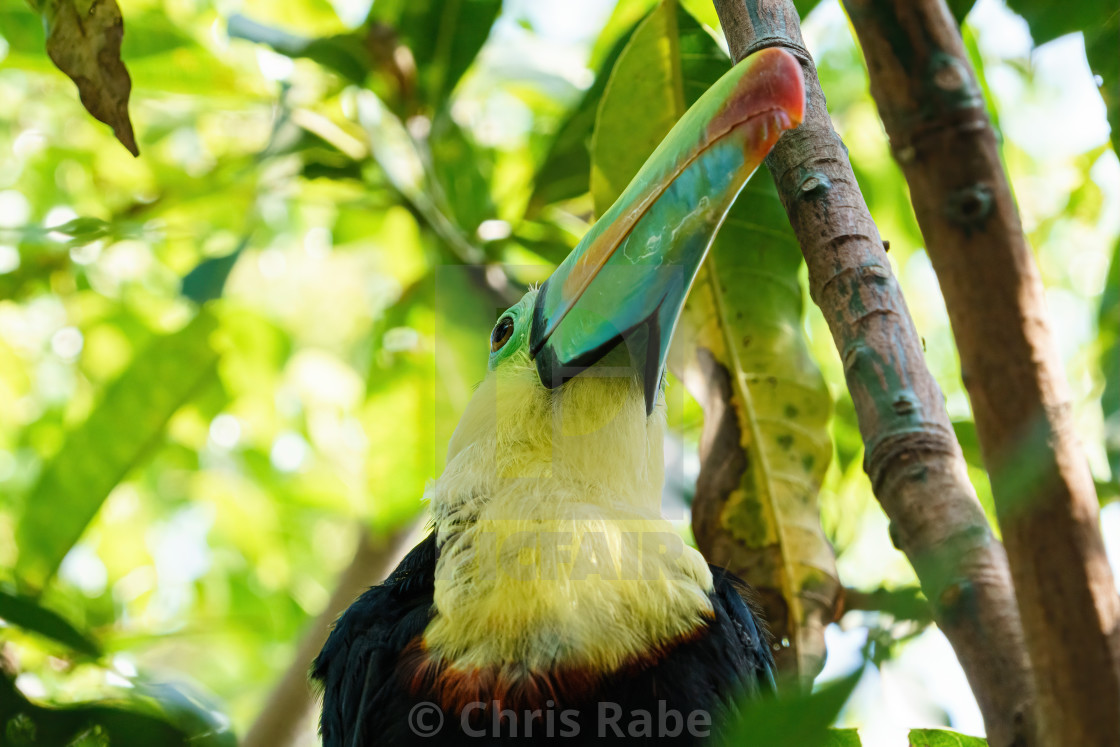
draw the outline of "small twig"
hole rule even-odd
[[[843,593],[842,614],[853,611],[879,612],[887,614],[897,620],[909,620],[923,628],[933,622],[933,612],[930,604],[916,587],[893,589],[881,587],[868,592],[846,586]]]

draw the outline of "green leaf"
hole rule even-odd
[[[685,105],[690,106],[705,93],[712,84],[727,72],[731,64],[731,60],[707,30],[701,27],[689,13],[678,12],[679,50],[683,73],[682,77]]]
[[[974,422],[970,420],[954,420],[952,426],[968,467],[969,477],[975,488],[980,502],[984,509],[994,532],[999,536],[999,530],[989,476],[986,470],[978,436]]]
[[[79,653],[94,657],[100,656],[100,649],[97,643],[76,628],[59,614],[41,605],[33,598],[22,594],[0,590],[0,618],[7,623],[39,634],[64,645]]]
[[[160,9],[155,9],[134,13],[130,11],[130,27],[138,31],[127,35],[122,42],[121,57],[134,61],[149,57],[157,57],[186,48],[199,49],[194,39]]]
[[[369,494],[376,497],[369,510],[371,525],[380,532],[394,531],[423,510],[421,499],[426,483],[442,469],[444,456],[443,450],[478,382],[486,375],[486,339],[503,306],[482,290],[483,268],[460,265],[444,265],[414,283],[388,311],[382,327],[376,331],[381,349],[374,357],[368,376],[369,397],[365,408],[371,417],[365,464],[370,475]],[[384,343],[395,332],[416,339],[409,349],[390,351]],[[382,425],[385,421],[414,423],[409,429],[386,429]]]
[[[934,729],[914,729],[909,732],[909,747],[987,747],[988,743],[986,739],[960,734],[946,730]]]
[[[1111,130],[1111,141],[1115,152],[1120,155],[1120,11],[1116,11],[1114,6],[1114,11],[1105,24],[1094,27],[1086,27],[1085,32],[1086,57],[1091,70],[1100,80],[1098,88],[1106,105],[1107,115]]]
[[[996,99],[987,80],[984,60],[975,31],[968,25],[961,28],[962,37],[967,55],[975,73],[979,85],[984,98],[985,107],[997,134],[1001,132],[999,112]]]
[[[53,227],[49,230],[70,236],[73,244],[85,244],[111,234],[112,226],[103,220],[91,217],[77,217],[59,226]]]
[[[728,747],[735,745],[764,745],[768,747],[831,747],[835,745],[859,744],[857,735],[853,743],[849,729],[839,734],[829,728],[857,685],[863,672],[862,668],[841,679],[827,683],[808,694],[801,692],[791,696],[751,701],[741,706],[742,712],[728,728],[721,742]]]
[[[1066,34],[1084,30],[1089,31],[1107,26],[1111,18],[1118,14],[1115,0],[1080,0],[1075,3],[1057,3],[1052,0],[1008,0],[1008,7],[1026,19],[1035,45],[1040,45]],[[1114,44],[1120,46],[1120,39],[1114,40]]]
[[[1120,483],[1120,241],[1114,249],[1100,305],[1098,320],[1099,330],[1098,335],[1101,348],[1100,364],[1105,386],[1100,400],[1105,420],[1105,443],[1111,472],[1112,494]]]
[[[545,205],[576,197],[590,190],[589,178],[591,170],[590,142],[598,108],[612,71],[623,50],[629,42],[636,27],[632,26],[621,35],[610,50],[592,85],[556,133],[547,155],[534,178],[534,189],[527,214],[532,217]]]
[[[948,6],[952,14],[958,25],[962,24],[976,2],[976,0],[947,0]]]
[[[148,681],[141,677],[132,679],[137,695],[158,704],[161,718],[187,736],[191,746],[212,747],[236,747],[237,739],[230,727],[229,719],[223,715],[211,698],[203,696],[187,685]]]
[[[846,608],[882,612],[887,614],[896,620],[911,620],[923,626],[933,623],[933,615],[931,606],[919,588],[914,586],[894,589],[881,587],[870,592],[851,590],[846,591]]]
[[[18,3],[9,3],[0,8],[0,34],[8,44],[8,53],[30,55],[42,53],[43,33],[43,21],[27,13],[27,8]],[[32,2],[32,8],[37,8],[36,4]]]
[[[354,82],[360,83],[365,80],[371,65],[370,58],[365,42],[364,35],[356,32],[319,38],[305,37],[262,24],[239,14],[233,14],[228,21],[228,33],[231,38],[238,38],[266,45],[276,52],[292,58],[308,58]]]
[[[830,729],[822,743],[822,747],[862,747],[862,743],[856,728],[848,728],[846,729]]]
[[[442,241],[442,248],[446,248],[456,261],[471,264],[485,263],[487,257],[479,248],[473,245],[449,207],[430,167],[430,158],[426,158],[401,121],[371,91],[362,91],[358,97],[358,113],[359,119],[368,136],[372,156],[389,182],[423,219],[425,223]]]
[[[789,642],[777,655],[779,668],[809,679],[819,672],[825,655],[823,629],[831,620],[840,588],[833,552],[820,528],[817,497],[832,451],[827,428],[832,399],[800,331],[804,303],[798,276],[802,257],[768,172],[761,170],[748,183],[731,210],[692,289],[674,346],[683,351],[683,380],[716,428],[720,413],[734,413],[736,437],[707,438],[692,525],[702,552],[747,578],[756,589],[775,638]],[[600,105],[592,151],[592,187],[597,213],[608,208],[681,113],[727,70],[730,62],[709,34],[671,0],[664,1],[639,25],[617,62]],[[713,471],[731,474],[731,482],[713,479]]]
[[[809,13],[818,6],[821,0],[794,0],[794,5],[799,14],[801,19],[804,20],[809,14]]]
[[[111,126],[118,140],[135,156],[139,154],[128,112],[128,102],[131,89],[131,81],[120,55],[124,30],[121,12],[115,0],[97,0],[91,3],[82,3],[84,11],[76,0],[46,0],[40,7],[47,34],[46,45],[48,54],[57,67],[76,83],[83,105],[95,118]]]
[[[412,54],[424,99],[434,109],[449,96],[484,44],[501,9],[501,0],[379,0],[374,3],[369,16],[370,24],[385,24],[396,31],[399,42],[408,47]]]
[[[597,113],[591,147],[592,164],[591,187],[596,213],[600,215],[610,207],[674,123],[730,66],[730,62],[709,33],[677,3],[670,0],[659,4],[635,29],[612,69]],[[655,97],[631,83],[635,77],[642,79],[647,89],[660,91]]]
[[[1066,34],[1082,31],[1084,35],[1087,60],[1093,73],[1100,78],[1099,90],[1106,104],[1114,149],[1120,154],[1120,13],[1114,0],[1083,0],[1073,4],[1056,3],[1051,0],[1008,0],[1009,7],[1024,17],[1029,25],[1034,44],[1038,46]]]
[[[434,119],[427,143],[432,163],[431,172],[442,193],[442,199],[459,224],[467,234],[473,236],[480,223],[494,215],[495,210],[491,197],[488,173],[491,162],[490,154],[477,146],[469,138],[444,109]]]
[[[613,68],[599,105],[591,142],[591,190],[596,214],[601,215],[611,206],[675,122],[686,111],[679,51],[678,10],[676,2],[668,0],[662,2],[638,25]]]
[[[156,447],[171,416],[213,377],[218,357],[209,340],[216,321],[208,313],[201,313],[179,332],[160,337],[111,385],[87,420],[69,432],[59,452],[49,461],[27,499],[17,530],[17,544],[20,550],[16,566],[17,578],[33,589],[41,589],[54,574],[62,560],[100,508],[110,491]]]
[[[210,258],[202,261],[183,278],[181,289],[182,295],[201,305],[207,301],[221,296],[227,279],[238,259],[248,243],[248,236],[230,254],[220,257]]]
[[[958,420],[951,422],[955,435],[961,447],[965,459],[970,465],[983,468],[984,464],[980,448],[979,439],[974,422],[970,420]]]
[[[1099,502],[1103,505],[1115,501],[1120,500],[1120,482],[1116,481],[1107,482],[1098,480],[1094,482]]]
[[[236,741],[225,720],[209,712],[195,713],[188,716],[181,711],[182,702],[163,702],[137,694],[126,700],[108,700],[52,706],[35,703],[23,695],[6,672],[0,670],[0,722],[3,726],[2,744],[21,745],[111,745],[115,747],[150,747],[156,745],[171,747],[234,747]]]

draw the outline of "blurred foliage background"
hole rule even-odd
[[[422,525],[424,483],[439,473],[448,436],[486,365],[488,329],[503,308],[565,256],[592,220],[590,135],[611,67],[633,27],[654,3],[643,0],[466,0],[456,3],[350,0],[125,0],[123,58],[133,78],[131,114],[141,154],[136,160],[82,109],[72,83],[47,58],[41,20],[20,0],[0,0],[0,619],[4,668],[15,677],[0,703],[69,704],[107,702],[223,744],[247,731],[355,552],[360,531],[384,538]],[[1105,503],[1116,498],[1120,459],[1120,266],[1120,169],[1081,34],[1032,12],[1032,2],[1011,2],[1034,26],[997,0],[979,0],[963,22],[965,37],[1003,139],[1004,156],[1044,278],[1080,426]],[[914,573],[896,550],[861,467],[862,446],[832,341],[818,311],[807,304],[804,331],[832,394],[834,454],[821,495],[822,519],[853,607],[829,632],[825,681],[872,660],[837,722],[859,727],[865,744],[899,744],[906,726],[946,725],[981,734],[983,725],[950,649],[913,600]],[[862,59],[838,2],[798,2],[832,115],[891,256],[989,515],[991,502],[945,311],[907,196],[870,98]],[[698,466],[699,407],[673,383],[668,507],[687,506]],[[1120,512],[1112,502],[1101,515],[1115,566],[1120,558]],[[710,32],[717,23],[712,7],[699,0],[682,4]],[[10,719],[0,737],[18,745],[30,726]],[[317,743],[310,719],[302,743]]]

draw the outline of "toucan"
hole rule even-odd
[[[432,530],[382,583],[366,591],[339,617],[310,672],[322,692],[321,735],[325,747],[425,744],[457,745],[510,741],[582,744],[601,739],[676,744],[709,744],[743,699],[774,690],[774,666],[767,632],[743,581],[706,561],[661,517],[666,419],[663,390],[667,351],[690,285],[735,197],[782,133],[801,122],[805,99],[800,65],[784,50],[764,49],[739,62],[686,111],[617,200],[549,278],[499,317],[490,335],[488,369],[450,439],[445,470],[426,488]]]

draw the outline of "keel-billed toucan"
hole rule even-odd
[[[548,280],[501,316],[491,334],[488,373],[471,399],[450,441],[446,469],[428,488],[433,530],[381,585],[369,589],[340,617],[312,669],[324,695],[320,730],[326,747],[413,744],[477,744],[512,738],[580,745],[603,737],[703,744],[739,698],[773,688],[772,658],[765,629],[746,601],[746,586],[683,543],[661,514],[665,412],[661,387],[669,341],[693,278],[733,200],[780,135],[801,121],[805,95],[799,64],[783,50],[758,51],[728,72],[686,112],[623,193]]]

